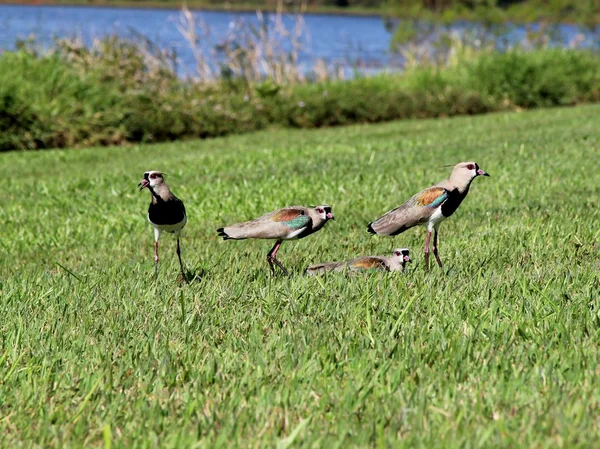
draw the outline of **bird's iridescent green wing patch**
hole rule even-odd
[[[442,203],[448,199],[448,191],[441,187],[432,187],[427,189],[426,189],[417,195],[416,199],[416,203],[420,206],[427,207],[439,207]]]
[[[300,209],[284,209],[272,215],[270,218],[272,221],[279,222],[285,225],[291,229],[300,229],[307,226],[310,221],[310,218],[307,214],[306,216],[304,211]]]
[[[289,221],[288,221],[282,223],[292,229],[300,229],[306,227],[310,221],[310,218],[307,216],[302,215],[302,216],[297,217]]]

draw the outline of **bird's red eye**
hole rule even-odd
[[[151,174],[150,177],[151,179],[155,179],[156,178],[156,174]]]
[[[469,170],[473,170],[474,169],[474,165],[472,164],[468,164],[467,167]]]
[[[317,209],[319,213],[323,213],[323,209],[321,208],[319,208]]]

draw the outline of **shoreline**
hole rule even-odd
[[[81,0],[29,0],[22,1],[14,0],[0,0],[0,6],[51,7],[60,7],[130,9],[141,10],[150,9],[180,11],[185,4],[190,11],[197,12],[222,12],[234,14],[239,13],[247,13],[259,11],[273,13],[277,12],[276,6],[266,5],[238,4],[234,5],[228,4],[223,5],[207,4],[200,0],[183,1],[179,2],[167,0],[163,1],[159,0],[140,1],[136,0],[118,0],[114,1],[93,0],[89,1]],[[375,18],[398,20],[418,20],[429,21],[432,16],[412,17],[395,14],[395,10],[384,7],[378,8],[348,7],[320,6],[309,6],[304,9],[294,8],[284,8],[282,12],[286,14],[294,14]],[[503,18],[498,24],[516,24],[523,25],[541,22],[549,24],[562,24],[577,25],[587,28],[593,27],[600,32],[600,14],[594,14],[590,23],[585,24],[573,17],[564,17],[560,20],[552,20],[544,16],[529,19],[517,16]],[[455,21],[465,21],[473,23],[481,23],[480,19],[466,15],[459,15],[454,18]]]
[[[119,0],[115,2],[97,1],[88,2],[67,0],[12,1],[6,1],[0,0],[0,6],[24,6],[33,7],[37,6],[56,7],[63,6],[89,8],[87,7],[129,9],[147,9],[180,10],[184,3],[158,1],[151,0],[142,2],[127,0]],[[286,14],[294,14],[298,13],[320,15],[334,15],[364,17],[382,17],[386,11],[382,9],[372,8],[365,8],[317,7],[308,7],[303,10],[297,9],[284,8],[282,12]],[[271,12],[276,12],[278,8],[267,5],[258,6],[249,4],[234,5],[230,7],[210,4],[199,3],[193,1],[185,2],[190,11],[245,13],[258,11]]]

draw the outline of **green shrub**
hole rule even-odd
[[[516,50],[505,53],[483,54],[449,67],[422,67],[399,74],[387,74],[326,82],[280,86],[267,79],[263,84],[252,85],[233,79],[216,82],[193,82],[180,79],[167,64],[149,65],[134,45],[112,39],[92,51],[82,48],[39,55],[26,49],[0,54],[0,150],[103,145],[131,142],[163,141],[191,137],[210,137],[250,131],[272,126],[307,128],[376,122],[396,119],[433,117],[483,113],[498,110],[566,105],[600,100],[600,55],[589,51],[552,49],[527,52]]]
[[[79,144],[108,144],[123,141],[122,121],[127,107],[114,84],[102,82],[93,73],[85,74],[78,74],[63,61],[53,56],[39,58],[24,52],[4,53],[0,58],[0,129],[2,136],[0,143],[0,150],[73,146]]]
[[[584,101],[598,101],[600,92],[600,57],[596,54],[583,51],[572,51],[561,49],[552,49],[543,51],[527,53],[519,51],[481,56],[467,67],[473,86],[484,95],[497,100],[506,98],[512,105],[526,108],[573,104]]]

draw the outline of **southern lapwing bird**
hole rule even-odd
[[[168,232],[174,234],[177,239],[177,253],[180,265],[182,280],[186,280],[184,269],[181,257],[180,242],[180,232],[187,222],[186,210],[182,201],[173,194],[164,180],[163,173],[156,171],[147,171],[138,186],[142,190],[146,188],[151,192],[151,201],[148,211],[148,220],[154,229],[155,240],[154,245],[155,253],[154,257],[155,267],[155,279],[158,275],[158,270],[159,254],[158,256],[159,239],[162,232]]]
[[[395,249],[391,257],[379,256],[367,256],[361,257],[345,262],[332,262],[313,265],[307,268],[306,274],[311,275],[321,274],[332,271],[354,271],[369,270],[392,271],[404,271],[406,264],[411,262],[408,248]]]
[[[474,162],[461,162],[455,166],[449,179],[443,181],[416,194],[403,204],[387,213],[375,221],[369,224],[368,231],[372,234],[387,236],[395,236],[418,224],[427,227],[427,235],[424,249],[426,270],[429,271],[429,258],[431,233],[434,233],[432,250],[439,266],[443,267],[438,252],[438,227],[443,220],[449,217],[454,213],[468,193],[471,182],[478,176],[490,176]]]
[[[251,221],[235,224],[216,230],[225,240],[232,239],[236,240],[251,239],[274,239],[276,243],[266,256],[273,275],[275,263],[286,275],[290,275],[283,265],[276,259],[276,254],[284,240],[301,239],[320,230],[328,220],[334,219],[330,206],[326,205],[313,207],[295,206],[287,207],[268,213]]]

